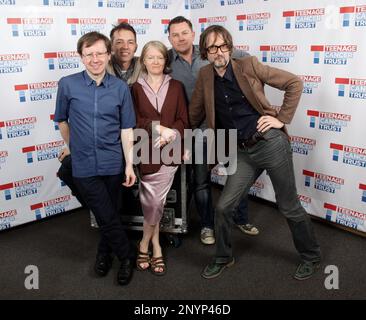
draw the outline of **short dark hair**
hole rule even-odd
[[[135,40],[136,42],[136,33],[135,29],[128,23],[126,22],[122,22],[117,25],[116,24],[110,32],[110,38],[113,43],[113,38],[114,34],[116,31],[125,30],[132,32],[134,34]]]
[[[200,36],[199,47],[201,57],[202,61],[207,59],[207,40],[208,36],[212,33],[216,34],[216,38],[219,34],[220,35],[228,46],[230,50],[230,52],[232,52],[233,46],[233,42],[232,37],[228,30],[223,27],[219,25],[211,25],[202,32]]]
[[[85,34],[78,40],[77,45],[77,51],[81,57],[84,46],[86,48],[91,46],[95,44],[96,42],[101,40],[104,41],[108,54],[112,53],[111,52],[111,43],[108,37],[101,33],[93,31]]]
[[[170,20],[170,21],[168,25],[168,32],[170,35],[170,29],[171,25],[175,24],[184,23],[184,22],[187,23],[191,30],[193,31],[193,27],[191,21],[188,19],[182,16],[178,16]]]

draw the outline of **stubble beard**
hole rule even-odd
[[[214,64],[215,68],[219,69],[224,68],[227,66],[229,61],[224,58],[226,57],[220,56],[218,57],[214,60]]]

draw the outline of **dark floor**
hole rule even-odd
[[[323,263],[320,270],[313,278],[300,282],[292,278],[298,260],[286,222],[272,205],[256,201],[250,201],[250,212],[251,220],[260,230],[260,234],[255,237],[245,235],[235,228],[233,232],[233,242],[236,264],[215,280],[206,280],[200,277],[201,270],[214,254],[214,246],[205,246],[200,243],[197,217],[192,217],[189,233],[183,237],[182,245],[177,249],[165,243],[164,252],[168,260],[168,274],[163,277],[157,277],[148,272],[135,272],[134,277],[128,287],[120,287],[116,283],[117,262],[106,278],[96,278],[92,269],[98,237],[98,230],[90,228],[89,213],[85,210],[79,210],[54,218],[0,233],[0,299],[121,299],[125,300],[146,299],[220,299],[366,299],[366,239],[320,222],[314,221],[315,230],[323,252]],[[339,271],[339,290],[326,290],[324,283],[327,276],[324,272],[326,265],[336,265]],[[32,264],[39,268],[39,290],[26,290],[24,284],[26,276],[25,267]],[[130,236],[137,242],[141,232],[129,231]]]

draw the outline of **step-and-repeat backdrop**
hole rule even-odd
[[[139,53],[144,43],[153,39],[162,41],[169,46],[166,29],[170,18],[182,14],[192,20],[196,33],[196,43],[202,30],[212,24],[222,24],[232,32],[236,46],[258,57],[263,63],[290,71],[300,76],[304,83],[304,92],[295,117],[289,129],[293,151],[299,198],[308,213],[366,233],[366,126],[364,122],[366,115],[366,43],[363,38],[366,31],[366,1],[276,0],[51,0],[0,0],[0,93],[0,230],[9,228],[76,208],[80,205],[56,176],[59,165],[57,155],[64,145],[58,129],[53,120],[54,105],[58,81],[62,76],[81,71],[83,67],[76,52],[76,42],[83,33],[96,30],[108,35],[113,25],[123,20],[133,25],[138,33]],[[274,202],[274,195],[270,181],[264,173],[252,187],[251,194]],[[267,94],[274,108],[280,108],[283,93],[267,87]],[[213,180],[223,183],[225,177],[214,175]]]

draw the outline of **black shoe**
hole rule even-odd
[[[294,273],[294,278],[298,280],[305,280],[309,278],[318,270],[320,266],[320,262],[304,262],[300,263],[296,270],[295,275]]]
[[[103,277],[107,275],[112,265],[113,258],[109,255],[102,255],[98,254],[96,258],[94,269],[95,272],[98,276]]]
[[[121,265],[118,272],[117,277],[117,281],[119,285],[127,285],[130,281],[132,277],[133,271],[133,263],[131,259],[127,258],[121,261]]]

